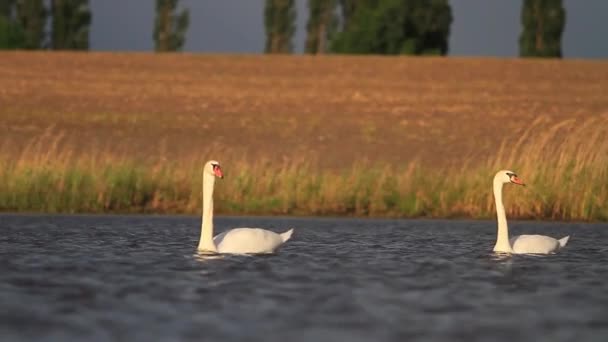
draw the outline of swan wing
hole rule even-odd
[[[558,240],[548,236],[540,235],[520,235],[509,239],[514,253],[521,254],[546,254],[553,253],[561,248],[561,244]]]
[[[287,242],[291,237],[293,233],[294,229],[292,228],[287,231],[279,234],[281,237],[283,241],[283,242]]]
[[[294,229],[280,234],[267,230],[259,228],[236,228],[220,234],[214,237],[214,242],[219,253],[236,254],[263,254],[275,252],[283,243],[289,239]]]
[[[560,244],[560,248],[561,248],[565,247],[569,240],[570,236],[565,236],[567,237],[564,237],[558,240],[559,244]]]

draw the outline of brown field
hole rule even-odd
[[[574,127],[588,118],[608,115],[608,62],[569,60],[558,61],[506,59],[385,57],[236,56],[180,54],[1,52],[0,58],[0,152],[4,157],[21,156],[31,150],[33,142],[45,141],[37,148],[67,150],[75,157],[99,152],[131,159],[154,161],[180,161],[212,157],[221,160],[223,155],[249,159],[261,158],[278,160],[311,159],[323,167],[345,167],[361,161],[401,164],[414,160],[426,167],[472,164],[492,156],[503,142],[515,144],[534,121],[533,135],[566,120]]]

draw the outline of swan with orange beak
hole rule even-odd
[[[520,235],[509,238],[509,233],[504,205],[502,199],[503,184],[513,184],[525,186],[523,180],[519,178],[515,172],[508,170],[502,170],[497,172],[493,180],[493,191],[495,200],[498,226],[497,240],[493,252],[519,254],[547,254],[554,253],[565,247],[569,239],[569,235],[558,240],[549,236],[539,235]]]
[[[198,247],[198,251],[205,252],[228,254],[262,254],[273,253],[287,241],[289,240],[293,232],[293,228],[279,234],[272,231],[259,228],[235,228],[222,233],[213,238],[213,195],[215,180],[217,178],[225,178],[219,162],[212,160],[206,163],[203,169],[203,206],[201,230],[201,234]]]

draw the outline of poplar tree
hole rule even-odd
[[[89,46],[89,32],[92,17],[88,0],[51,0],[52,25],[52,38],[51,47],[56,50],[88,50]]]
[[[305,46],[305,52],[313,54],[321,54],[326,52],[329,42],[333,36],[337,27],[337,18],[335,14],[336,4],[336,0],[308,0],[309,12],[309,17],[307,25],[307,36]]]
[[[553,57],[562,58],[561,43],[561,37],[564,30],[566,17],[564,8],[561,0],[523,0],[521,19],[523,28],[519,40],[520,56],[525,57]]]
[[[292,39],[295,32],[295,24],[296,12],[294,0],[265,0],[264,19],[266,34],[265,53],[291,53],[293,49]]]
[[[17,0],[15,4],[17,20],[23,34],[23,48],[28,49],[39,49],[43,47],[45,39],[45,26],[48,13],[44,5],[43,0]]]
[[[350,25],[349,25],[358,3],[365,2],[367,0],[339,0],[339,6],[341,11],[342,17],[342,30],[348,30]]]
[[[0,49],[17,49],[24,48],[25,38],[21,27],[15,18],[15,0],[0,0]]]
[[[185,41],[185,37],[189,24],[189,13],[188,9],[184,9],[179,13],[177,12],[178,0],[156,0],[156,16],[153,36],[155,43],[155,51],[160,52],[179,51],[183,48]]]
[[[14,7],[16,0],[0,0],[0,17],[5,18],[9,18],[9,19],[13,17]]]

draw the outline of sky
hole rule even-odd
[[[263,16],[264,0],[180,0],[180,6],[190,9],[190,25],[183,51],[210,53],[262,53],[264,46]],[[449,55],[460,56],[483,56],[510,57],[518,55],[518,37],[521,29],[520,22],[521,0],[450,0],[454,19],[451,28],[449,47]],[[90,0],[93,16],[90,38],[90,50],[113,51],[152,51],[154,47],[152,37],[155,12],[155,0]],[[565,58],[608,58],[608,45],[605,38],[608,34],[608,0],[563,0],[566,11],[566,26],[562,41],[562,51]],[[297,29],[294,39],[295,53],[303,53],[307,16],[307,0],[295,0],[297,7]]]

